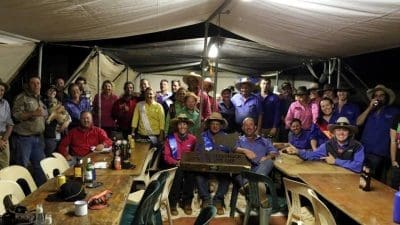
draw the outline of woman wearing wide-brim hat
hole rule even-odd
[[[164,144],[164,160],[168,167],[172,167],[179,166],[183,153],[194,151],[196,144],[196,137],[189,133],[189,128],[195,123],[185,114],[179,114],[170,121],[171,127],[175,130],[174,133],[168,135]],[[176,171],[173,183],[169,195],[169,202],[171,209],[171,215],[178,215],[177,206],[180,199],[182,199],[179,206],[183,208],[185,214],[190,215],[192,214],[192,210],[191,206],[193,197],[194,183],[195,182],[194,177],[190,172],[182,171],[179,167]]]
[[[198,102],[197,106],[200,110],[201,107],[201,116],[202,120],[206,119],[211,113],[211,103],[208,94],[203,90],[201,90],[202,78],[202,76],[193,72],[190,73],[185,75],[184,75],[183,79],[184,83],[186,83],[188,87],[188,91],[192,92],[196,95],[202,100]],[[202,107],[200,104],[201,101]]]
[[[390,105],[395,102],[395,93],[389,88],[381,84],[377,84],[374,88],[367,90],[367,95],[370,100],[368,107],[360,115],[357,119],[357,125],[360,126],[365,125],[361,137],[361,142],[365,146],[366,162],[370,167],[373,177],[383,182],[386,182],[386,175],[390,164],[389,160],[390,156],[389,145],[390,147],[390,127],[392,122],[396,115],[400,113],[399,108]]]
[[[285,124],[287,129],[290,129],[290,124],[295,117],[300,120],[302,125],[302,129],[306,130],[310,130],[313,122],[317,120],[318,114],[318,103],[310,101],[309,93],[308,89],[304,86],[299,86],[294,94],[296,100],[290,105],[287,113],[285,119]]]
[[[333,124],[329,124],[328,129],[334,136],[333,138],[321,145],[314,151],[309,151],[302,149],[298,149],[291,147],[286,148],[289,154],[295,154],[299,155],[302,159],[307,160],[323,160],[327,163],[332,165],[336,165],[355,172],[361,172],[363,165],[365,156],[364,153],[364,146],[359,142],[354,139],[354,135],[359,131],[356,126],[350,124],[349,120],[345,117],[341,117]]]
[[[0,112],[2,112],[2,115],[0,117],[0,169],[4,168],[8,166],[9,166],[10,156],[9,142],[8,140],[12,132],[12,131],[14,124],[12,120],[11,115],[10,107],[8,101],[3,98],[5,93],[9,90],[9,85],[0,79]]]

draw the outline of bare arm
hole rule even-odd
[[[373,105],[376,100],[374,99],[372,99],[370,103],[364,112],[360,114],[357,118],[356,123],[357,126],[359,126],[363,125],[369,113],[370,113],[374,106]]]
[[[390,129],[390,149],[391,165],[395,167],[399,167],[399,165],[397,161],[396,162],[397,145],[396,134],[397,136],[396,130],[392,129]]]

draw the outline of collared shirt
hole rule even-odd
[[[251,164],[252,162],[252,167],[258,165],[262,157],[267,155],[272,152],[274,153],[278,153],[277,149],[275,148],[270,140],[262,137],[261,136],[257,136],[254,140],[250,140],[248,137],[244,136],[240,136],[236,144],[235,149],[239,147],[248,149],[254,152],[256,156],[254,159],[250,160]]]
[[[12,111],[14,117],[18,123],[16,123],[13,129],[14,132],[20,135],[28,136],[33,135],[38,135],[43,133],[45,128],[45,120],[48,115],[47,108],[44,104],[40,99],[40,95],[36,97],[29,93],[25,91],[16,97]],[[38,109],[39,106],[43,109],[44,115],[40,116],[33,117],[26,120],[22,120],[22,114],[28,112],[33,112]]]
[[[280,113],[280,101],[278,95],[274,94],[270,91],[264,99],[260,92],[257,96],[261,99],[260,100],[261,108],[263,116],[262,123],[262,129],[278,128],[279,126],[281,114]]]
[[[144,101],[140,101],[142,102],[138,102],[135,108],[132,121],[132,127],[134,128],[138,128],[138,133],[141,135],[159,135],[161,130],[164,130],[165,124],[165,116],[162,105],[154,101],[150,104],[149,104]],[[144,124],[143,117],[142,113],[145,113],[148,119],[148,122],[150,126],[152,133],[149,133]],[[143,109],[144,107],[144,111],[142,111]]]
[[[364,154],[364,148],[361,144],[355,151],[354,155],[353,156],[353,160],[345,160],[337,158],[335,160],[335,165],[348,169],[355,172],[360,172],[362,168],[364,160],[365,155]],[[299,150],[298,153],[301,158],[305,160],[311,160],[316,161],[321,160],[321,157],[325,157],[328,156],[328,152],[326,147],[326,143],[325,143],[321,145],[314,151],[309,151],[302,149]]]
[[[334,112],[328,122],[322,118],[317,121],[317,123],[313,123],[311,127],[311,132],[310,134],[311,140],[316,140],[317,142],[317,147],[324,143],[330,139],[324,132],[329,132],[328,129],[328,125],[330,124],[334,124],[338,118],[337,114],[335,113]]]
[[[165,162],[169,165],[176,165],[177,161],[181,159],[182,154],[186,152],[190,152],[194,151],[196,144],[196,138],[194,135],[188,134],[187,135],[184,140],[180,139],[178,134],[176,132],[172,135],[174,135],[177,145],[177,160],[172,157],[171,149],[170,140],[167,138],[164,144],[164,151],[163,153]]]
[[[188,110],[185,106],[181,111],[180,113],[182,113],[186,114],[188,118],[192,120],[194,123],[194,125],[190,127],[189,128],[189,132],[194,135],[197,136],[200,134],[201,128],[201,124],[199,111],[196,109],[192,111]]]
[[[291,132],[289,132],[288,139],[290,144],[291,144],[298,149],[311,149],[311,145],[310,142],[311,140],[310,135],[310,131],[304,130],[303,130],[297,135],[295,135]]]
[[[228,123],[228,125],[224,130],[225,132],[230,133],[234,132],[235,130],[235,108],[232,102],[231,102],[229,107],[222,101],[218,104],[219,112],[221,113],[222,117],[226,119]]]
[[[346,102],[342,107],[340,113],[338,103],[335,103],[334,112],[338,115],[338,119],[340,117],[346,117],[352,125],[356,125],[356,121],[358,116],[360,115],[360,111],[358,105],[357,105],[353,103]]]
[[[71,99],[68,99],[64,104],[65,109],[66,109],[71,117],[72,121],[69,127],[69,128],[73,128],[74,127],[79,126],[79,121],[81,112],[86,111],[90,111],[90,104],[87,98],[85,97],[81,97],[79,102],[78,104],[74,103]]]
[[[14,124],[12,120],[11,115],[10,107],[8,101],[4,99],[0,99],[0,132],[5,132],[7,128],[7,126],[14,126]]]
[[[250,94],[248,98],[244,99],[242,95],[239,93],[235,95],[230,99],[235,107],[235,121],[237,125],[241,126],[243,121],[246,117],[250,117],[254,119],[256,123],[261,112],[261,107],[259,98],[255,95],[254,94]]]
[[[171,133],[174,131],[171,131],[169,126],[170,126],[170,120],[172,119],[181,113],[182,113],[183,109],[184,109],[184,105],[177,101],[175,101],[174,104],[170,105],[170,107],[166,117],[165,126],[165,135],[167,135],[171,132]],[[173,109],[174,111],[174,117],[171,118],[171,115]]]
[[[133,114],[137,103],[137,99],[138,98],[134,97],[128,99],[127,100],[125,96],[123,96],[115,102],[113,106],[112,113],[113,118],[116,119],[117,124],[119,128],[126,130],[131,128]],[[128,110],[125,110],[127,106]]]
[[[381,111],[371,111],[367,117],[365,123],[364,129],[362,134],[361,141],[365,148],[365,152],[368,153],[374,154],[379,156],[390,157],[389,150],[390,144],[389,146],[390,138],[390,128],[393,120],[395,116],[399,113],[399,109],[395,107],[389,106],[385,106],[379,110]]]
[[[290,126],[291,121],[295,118],[299,119],[302,123],[302,128],[306,130],[310,130],[311,126],[314,121],[316,121],[316,116],[314,120],[314,117],[313,119],[315,112],[312,111],[319,110],[314,107],[313,108],[313,103],[309,103],[308,105],[304,106],[298,101],[294,101],[290,106],[285,119],[286,127],[287,128],[291,127]],[[318,111],[316,113],[318,116]]]
[[[227,153],[231,151],[227,146],[222,145],[218,145],[218,144],[214,142],[213,135],[209,130],[207,130],[201,133],[201,138],[202,136],[203,140],[198,140],[197,143],[196,147],[196,151],[205,151],[206,149],[206,145],[210,144],[212,147],[212,151],[221,151]],[[221,130],[215,135],[222,135],[227,134]],[[208,141],[211,143],[206,143],[206,141]]]
[[[101,109],[100,107],[101,113],[101,127],[115,127],[115,121],[112,116],[112,108],[114,103],[118,100],[118,96],[117,95],[111,94],[111,96],[106,96],[105,94],[101,94]],[[99,120],[98,116],[99,112],[99,97],[97,93],[94,98],[93,105],[93,122],[95,126],[99,126]]]
[[[108,138],[106,132],[102,129],[98,127],[93,126],[87,129],[83,129],[82,127],[76,127],[70,130],[66,136],[61,140],[58,150],[62,155],[67,156],[68,152],[68,146],[69,148],[69,154],[73,156],[78,156],[82,157],[85,156],[91,152],[90,148],[93,146],[96,146],[103,143],[105,147],[112,147],[112,140]]]
[[[199,92],[195,93],[201,100],[203,105],[201,113],[201,119],[204,120],[210,116],[211,114],[211,105],[209,97],[207,93],[203,91],[199,90],[197,91]],[[198,107],[200,110],[200,104],[199,102]]]
[[[161,104],[163,104],[164,101],[172,96],[172,92],[168,92],[165,94],[160,93],[162,92],[158,92],[156,97],[156,101]]]

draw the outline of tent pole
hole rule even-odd
[[[336,60],[338,61],[337,76],[336,88],[339,87],[340,83],[340,77],[342,64],[341,66],[341,59],[339,58]]]
[[[101,53],[98,47],[96,45],[95,47],[97,54],[97,86],[98,104],[99,104],[98,109],[98,126],[101,127],[101,110],[102,106],[100,86],[101,84],[100,85],[101,80],[100,75],[101,74],[100,67],[100,53]]]
[[[39,53],[38,68],[38,75],[41,80],[42,77],[42,69],[43,53],[43,43],[40,43],[39,49]]]
[[[205,22],[205,28],[204,43],[202,59],[202,63],[207,57],[207,42],[208,36],[209,22]],[[200,116],[199,118],[201,118],[203,109],[203,103],[204,99],[201,96],[202,96],[203,88],[203,77],[205,76],[205,72],[203,68],[201,68],[201,77],[202,77],[200,85],[200,106],[199,112]],[[203,65],[203,63],[200,64]]]

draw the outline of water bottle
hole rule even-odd
[[[35,223],[33,224],[38,225],[45,225],[45,216],[43,211],[43,207],[42,204],[37,204],[36,206]]]
[[[397,223],[400,223],[400,191],[396,192],[394,197],[393,212],[393,221]]]

